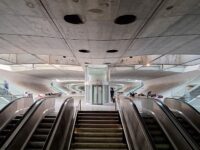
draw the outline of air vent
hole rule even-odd
[[[83,24],[83,22],[79,15],[75,14],[71,15],[65,15],[64,18],[65,21],[72,24]]]
[[[79,49],[79,52],[84,53],[90,53],[90,51],[85,49],[81,49],[80,51]]]
[[[118,50],[112,49],[113,50],[108,50],[105,52],[110,53],[114,53],[118,52]]]
[[[116,18],[114,22],[115,22],[115,24],[123,25],[132,23],[136,21],[137,17],[134,15],[122,15],[124,16],[120,16]]]

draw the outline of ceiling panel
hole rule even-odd
[[[16,45],[27,52],[33,54],[39,54],[43,55],[47,54],[52,55],[66,55],[72,57],[72,54],[70,50],[65,43],[64,40],[55,38],[40,37],[22,36],[8,35],[4,35],[3,38],[7,39],[7,40],[15,45]]]
[[[31,16],[44,17],[44,16],[43,12],[42,12],[40,7],[36,0],[1,0],[0,3],[0,14],[4,14],[17,16],[21,15],[22,16]]]
[[[15,53],[24,53],[22,50],[16,47],[10,43],[5,39],[1,36],[0,37],[0,54],[4,54]]]
[[[0,34],[16,34],[34,36],[43,36],[58,37],[56,32],[54,30],[49,22],[46,18],[33,17],[27,16],[23,16],[5,15],[0,15]]]
[[[199,36],[193,35],[195,36],[181,36],[165,37],[147,38],[140,39],[134,40],[136,41],[132,44],[130,49],[126,52],[125,56],[143,55],[147,55],[164,54],[168,53],[170,54],[175,53],[173,54],[178,54],[178,51],[174,51],[176,50],[180,48],[181,48],[180,51],[184,54],[186,54],[183,48],[186,46],[198,37]],[[196,54],[200,52],[191,49],[187,51],[187,55],[188,54]],[[194,46],[196,47],[195,44]]]

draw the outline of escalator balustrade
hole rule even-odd
[[[40,122],[37,127],[33,134],[32,135],[25,148],[25,150],[29,150],[34,149],[41,150],[45,147],[44,146],[49,134],[56,119],[56,115],[46,115]]]
[[[184,118],[185,117],[179,114],[174,112],[174,114],[176,118],[181,125],[190,136],[196,143],[200,148],[200,134],[188,121]]]
[[[17,127],[21,121],[23,117],[23,114],[19,115],[16,116],[7,123],[9,124],[5,125],[5,126],[0,132],[0,147],[4,146],[3,145],[13,132]]]
[[[174,149],[171,144],[164,132],[157,121],[154,117],[153,115],[149,114],[141,114],[143,120],[146,128],[148,132],[148,133],[150,136],[152,141],[155,145],[156,150],[172,150]]]

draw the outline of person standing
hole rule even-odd
[[[114,90],[111,86],[110,93],[112,102],[114,102]]]
[[[7,81],[5,79],[4,81],[4,87],[5,93],[7,96],[9,89],[9,85]]]

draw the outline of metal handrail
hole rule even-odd
[[[137,107],[140,113],[145,113],[153,115],[166,135],[172,144],[175,149],[188,150],[192,150],[191,146],[190,146],[186,140],[182,135],[177,127],[171,119],[166,113],[161,106],[152,99],[146,99],[138,98],[134,98],[133,101]],[[180,138],[177,138],[178,137]]]
[[[199,150],[198,146],[194,140],[190,138],[189,134],[186,132],[185,131],[181,125],[177,120],[175,117],[175,115],[171,112],[169,108],[159,100],[155,99],[155,101],[161,108],[169,118],[174,124],[183,136],[194,150]]]
[[[117,100],[117,103],[121,120],[123,128],[125,132],[125,135],[129,149],[131,150],[135,149],[136,150],[142,150],[144,149],[153,150],[154,148],[149,140],[148,136],[147,136],[145,131],[142,127],[140,119],[138,116],[139,111],[138,113],[133,103],[129,98],[125,97],[122,98],[119,99],[121,100]]]
[[[68,98],[65,100],[64,101],[60,108],[60,109],[56,117],[56,120],[55,120],[50,132],[48,135],[47,140],[46,138],[45,144],[43,148],[44,149],[49,149],[49,147],[51,144],[55,136],[58,129],[58,127],[61,121],[62,121],[61,118],[62,115],[64,110],[66,109],[66,106],[68,102],[71,98],[72,97]]]
[[[24,112],[32,105],[33,101],[33,99],[32,98],[28,98],[24,97],[25,98],[19,98],[14,101],[13,101],[9,103],[3,108],[0,111],[0,129],[4,127],[12,117],[18,113],[23,112]]]
[[[44,99],[39,101],[38,103],[29,113],[23,120],[23,124],[17,127],[18,131],[14,137],[12,137],[12,141],[8,144],[6,145],[5,149],[9,150],[18,149],[22,149],[24,148],[31,137],[36,128],[40,121],[43,117],[48,111],[53,109],[55,105],[55,99],[53,98],[46,98]]]
[[[1,148],[2,149],[6,149],[6,148],[12,141],[21,128],[29,117],[31,112],[33,112],[38,106],[42,101],[42,99],[38,100],[30,106],[30,107],[25,113],[20,123],[17,127],[13,132],[11,135],[4,144]]]

